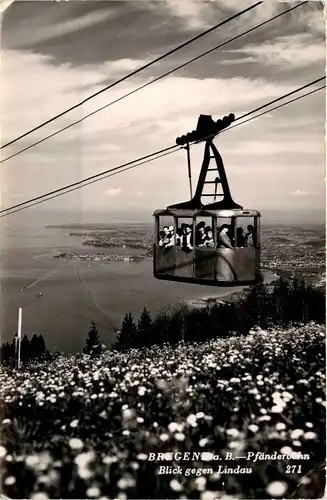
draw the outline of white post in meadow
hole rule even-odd
[[[17,366],[19,370],[21,363],[21,341],[22,323],[22,307],[20,307],[18,313],[18,357]]]

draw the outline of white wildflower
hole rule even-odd
[[[292,448],[288,446],[285,446],[281,448],[280,451],[283,454],[292,454],[293,452]]]
[[[197,477],[194,481],[196,485],[197,490],[203,492],[205,490],[206,486],[206,478],[204,477]]]
[[[5,479],[4,484],[10,486],[16,483],[16,478],[14,476],[10,476]]]
[[[296,429],[292,431],[290,436],[292,440],[296,440],[305,433],[304,432],[302,429],[301,429]]]
[[[207,445],[210,441],[210,439],[208,438],[202,438],[201,440],[200,438],[199,445],[201,447],[203,447]]]
[[[138,395],[140,396],[144,396],[146,392],[147,392],[145,387],[143,386],[141,386],[138,390]]]
[[[25,462],[26,466],[31,468],[35,468],[39,463],[39,457],[36,455],[30,455],[26,457]]]
[[[228,435],[234,438],[238,437],[240,433],[239,432],[236,428],[230,428],[232,429],[228,429],[226,432]]]
[[[93,486],[93,487],[88,488],[86,492],[87,497],[93,498],[101,496],[100,495],[100,490],[97,486]]]
[[[121,489],[125,489],[130,488],[135,486],[136,482],[134,478],[130,476],[125,476],[127,477],[123,477],[117,482],[117,486]]]
[[[221,497],[219,496],[219,492],[215,491],[207,490],[201,493],[201,500],[215,500],[218,498],[227,498],[225,497]]]
[[[128,420],[134,419],[136,415],[135,410],[131,409],[124,409],[122,413],[123,419]]]
[[[77,450],[82,449],[84,445],[82,440],[78,438],[71,438],[69,441],[69,445],[71,449]]]
[[[193,427],[196,427],[197,425],[197,418],[194,414],[190,414],[190,416],[189,414],[186,420],[189,425]]]
[[[281,431],[286,429],[286,425],[284,423],[280,422],[278,422],[275,427],[276,427],[277,432],[278,431]]]
[[[181,491],[182,489],[182,485],[175,479],[174,479],[170,481],[170,488],[174,491]]]
[[[268,494],[274,498],[277,497],[282,497],[285,493],[287,490],[287,485],[285,482],[279,481],[273,481],[267,486],[266,490]]]
[[[171,422],[168,426],[168,430],[173,433],[177,431],[181,431],[182,430],[182,426],[179,424],[175,422]]]
[[[318,435],[314,432],[310,431],[304,434],[304,439],[307,440],[311,440],[316,438],[317,436]]]

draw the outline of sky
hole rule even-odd
[[[176,137],[195,129],[200,114],[210,114],[216,120],[232,112],[237,117],[267,102],[325,75],[325,21],[321,3],[311,1],[296,10],[237,40],[111,106],[58,135],[0,165],[1,207],[5,208],[174,144]],[[203,0],[33,1],[3,0],[2,5],[1,40],[1,144],[5,143],[214,25],[256,2],[252,0]],[[325,89],[222,134],[214,140],[223,158],[233,199],[246,208],[302,213],[318,210],[323,213],[325,206]],[[55,210],[59,213],[78,213],[84,221],[93,213],[130,214],[136,219],[138,213],[151,213],[156,209],[190,199],[185,149],[171,155],[104,180],[26,211]],[[265,0],[261,5],[102,94],[75,110],[2,151],[2,159],[76,120],[199,54],[293,6],[295,2]],[[191,147],[193,181],[195,185],[202,161],[204,144]]]

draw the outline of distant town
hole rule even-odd
[[[113,254],[91,253],[84,254],[68,252],[63,252],[53,257],[56,259],[64,259],[62,260],[71,259],[76,259],[86,261],[114,261],[133,262],[137,262],[142,260],[146,257],[138,256],[126,256]]]
[[[261,235],[261,263],[262,267],[269,269],[281,276],[296,276],[301,277],[307,282],[313,285],[325,288],[325,229],[323,225],[315,226],[307,226],[303,227],[299,226],[274,228],[262,228]]]

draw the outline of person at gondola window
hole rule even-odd
[[[182,240],[182,250],[187,253],[193,250],[192,231],[190,226],[186,224],[185,223],[182,227],[183,231]]]
[[[227,224],[223,224],[220,228],[219,230],[218,239],[218,246],[221,248],[233,248],[231,240],[228,234],[229,232],[229,227]]]
[[[248,225],[247,227],[247,231],[248,231],[245,236],[245,246],[248,247],[253,247],[255,246],[254,237],[254,230],[253,225]]]
[[[165,247],[165,246],[168,242],[169,241],[164,230],[161,230],[159,234],[159,247]]]
[[[168,231],[167,237],[168,241],[166,245],[166,248],[170,248],[174,246],[174,228],[173,226],[169,226]]]
[[[212,230],[210,226],[207,226],[205,229],[205,239],[204,244],[206,247],[210,247],[210,248],[214,247],[214,243],[213,234]]]
[[[196,227],[196,237],[195,235],[196,243],[195,241],[196,246],[205,246],[206,233],[205,232],[205,223],[206,222],[202,221],[198,223]]]
[[[236,235],[237,241],[237,247],[245,247],[245,236],[243,234],[243,228],[239,227],[237,229],[237,237]]]
[[[170,240],[169,235],[169,230],[168,226],[164,226],[162,232],[161,230],[159,234],[160,236],[159,245],[160,247],[164,247],[168,244]]]

